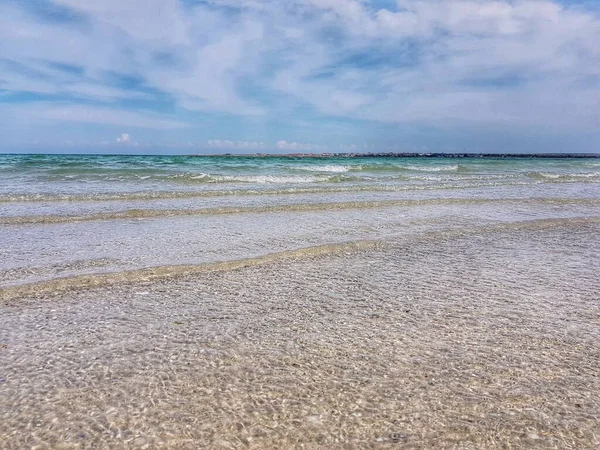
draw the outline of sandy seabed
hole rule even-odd
[[[270,261],[266,264],[146,282],[142,281],[12,300],[0,305],[0,448],[41,448],[599,448],[600,442],[600,225],[595,223],[534,228],[386,243],[376,248]]]

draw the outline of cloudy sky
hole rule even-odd
[[[509,151],[520,152],[565,151],[600,152],[600,1],[355,0],[0,0],[0,152],[38,151],[156,153],[299,151]]]

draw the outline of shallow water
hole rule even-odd
[[[437,233],[360,248],[329,248],[318,254],[295,254],[235,267],[220,266],[197,274],[107,284],[91,290],[48,292],[11,300],[0,317],[2,375],[0,437],[6,448],[34,447],[141,448],[387,448],[401,444],[407,448],[597,448],[600,411],[600,288],[599,277],[600,221],[555,220],[453,233]]]
[[[269,159],[232,158],[0,156],[0,448],[405,448],[599,448],[600,419],[600,187],[595,160]]]
[[[70,276],[184,264],[194,264],[253,257],[288,250],[364,239],[386,239],[448,227],[467,227],[532,219],[600,216],[600,176],[598,159],[360,158],[325,157],[321,158],[247,157],[27,155],[0,155],[0,230],[3,244],[0,250],[0,287]]]

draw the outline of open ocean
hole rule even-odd
[[[408,448],[599,448],[600,398],[600,159],[317,157],[0,155],[0,448],[382,448],[404,445]]]

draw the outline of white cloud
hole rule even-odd
[[[207,147],[211,148],[222,149],[234,149],[253,150],[266,149],[264,142],[252,141],[240,141],[224,140],[217,139],[213,140],[207,140]]]
[[[116,142],[121,143],[130,143],[130,135],[127,133],[122,133],[116,140]]]
[[[599,124],[600,104],[597,92],[600,88],[600,47],[592,43],[600,41],[600,19],[591,12],[562,6],[554,2],[542,0],[536,1],[398,1],[398,11],[383,10],[371,11],[363,3],[351,0],[311,0],[312,4],[328,12],[325,17],[329,24],[347,33],[348,39],[323,48],[323,41],[313,36],[303,40],[303,52],[275,77],[274,86],[287,94],[310,103],[323,113],[395,123],[425,123],[440,126],[455,124],[485,124],[497,127],[557,127],[567,131],[575,129],[592,129]],[[314,49],[317,57],[309,61],[303,55]],[[356,58],[354,63],[336,66],[336,62]],[[370,56],[382,62],[373,65]]]
[[[0,88],[21,91],[109,100],[147,95],[139,92],[127,95],[127,91],[106,84],[105,73],[141,80],[143,86],[156,89],[170,95],[185,108],[255,115],[264,113],[264,109],[244,99],[236,90],[240,73],[251,73],[256,54],[253,48],[262,41],[262,23],[244,18],[232,22],[226,13],[214,11],[205,7],[186,7],[177,0],[126,1],[82,2],[70,0],[55,1],[85,14],[89,22],[85,26],[57,24],[42,22],[14,5],[8,4],[0,5],[0,41],[3,41],[0,57],[15,61],[27,67],[8,82],[4,76],[0,78]],[[73,75],[47,67],[30,67],[37,61],[52,62],[82,68],[84,72],[76,75],[79,85],[73,85]]]
[[[116,28],[130,36],[137,39],[158,41],[170,45],[187,44],[191,43],[188,33],[187,18],[178,0],[147,0],[139,1],[108,0],[83,2],[79,0],[54,0],[54,2],[83,12],[102,23]]]
[[[158,129],[162,130],[181,129],[189,125],[151,112],[133,112],[114,108],[83,105],[62,104],[50,104],[39,102],[32,103],[8,104],[3,106],[0,115],[4,122],[13,121],[23,124],[56,123],[60,124],[79,123],[125,126],[139,128]]]
[[[600,18],[597,12],[563,5],[551,0],[397,0],[395,8],[377,9],[376,2],[353,0],[211,0],[203,3],[172,0],[108,0],[100,2],[54,0],[58,4],[74,9],[85,17],[85,24],[44,22],[14,2],[0,3],[0,58],[12,64],[0,67],[0,90],[67,96],[72,103],[12,105],[6,107],[37,120],[92,123],[166,129],[186,126],[171,117],[117,105],[117,100],[134,99],[176,102],[176,109],[249,116],[270,116],[296,118],[303,112],[381,122],[443,126],[538,127],[571,131],[598,127],[600,114]],[[213,148],[254,148],[255,143],[213,140]],[[280,141],[276,148],[288,150],[318,150],[310,144]],[[73,103],[81,100],[105,103],[101,107]],[[62,70],[65,64],[78,70]]]
[[[277,149],[289,151],[319,151],[326,150],[328,147],[320,145],[307,143],[288,142],[284,140],[279,140],[276,144]]]
[[[149,94],[106,85],[99,79],[89,79],[83,82],[78,75],[66,73],[39,60],[26,60],[18,65],[18,71],[9,62],[0,60],[0,71],[2,75],[0,79],[0,89],[16,92],[24,92],[47,95],[62,95],[72,97],[76,99],[95,100],[109,102],[122,99],[149,99]]]
[[[288,142],[284,140],[280,140],[274,144],[270,144],[260,141],[240,141],[228,140],[214,139],[207,141],[206,146],[209,148],[228,150],[266,150],[275,148],[280,150],[293,151],[318,151],[327,150],[326,146],[314,144],[293,142]]]

